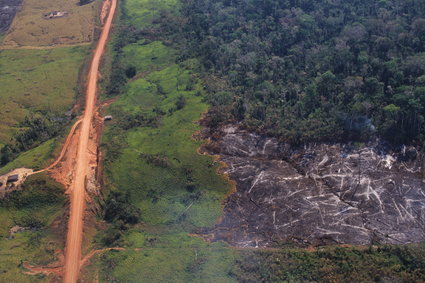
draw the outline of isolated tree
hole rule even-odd
[[[90,0],[81,0],[79,1],[80,5],[84,5],[89,3],[92,1]]]

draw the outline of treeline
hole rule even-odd
[[[19,126],[22,130],[15,134],[13,138],[9,144],[7,144],[0,149],[0,166],[4,165],[16,158],[21,153],[37,146],[58,134],[62,126],[63,119],[54,119],[49,117],[35,114],[26,117],[22,123]]]
[[[310,251],[291,249],[282,249],[278,251],[241,251],[242,258],[236,261],[234,272],[238,282],[425,282],[425,266],[424,245],[418,246],[384,246],[361,249],[355,248],[319,248],[314,251]]]
[[[291,142],[365,140],[378,136],[394,143],[424,143],[425,107],[425,0],[385,0],[379,1],[339,0],[335,1],[313,0],[183,0],[182,13],[186,20],[182,30],[186,40],[186,56],[196,56],[201,58],[203,65],[210,75],[205,81],[209,95],[208,99],[212,104],[209,120],[213,126],[225,121],[234,120],[254,130],[282,137]]]

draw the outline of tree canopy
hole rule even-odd
[[[292,142],[365,140],[378,135],[394,143],[423,143],[425,119],[425,1],[421,0],[368,0],[205,0],[183,0],[182,12],[187,21],[182,30],[187,42],[186,54],[197,54],[210,76],[206,81],[206,88],[210,93],[208,97],[213,106],[212,115],[231,114],[224,120],[233,119],[241,122],[248,128],[282,137]],[[211,119],[211,121],[221,121],[224,119]]]

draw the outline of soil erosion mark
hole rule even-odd
[[[82,120],[82,124],[79,138],[78,149],[75,168],[75,176],[71,186],[71,204],[65,255],[65,271],[64,282],[69,283],[77,282],[80,267],[81,247],[83,228],[83,215],[85,203],[85,182],[87,174],[89,170],[88,146],[91,126],[94,115],[96,96],[98,72],[101,57],[103,53],[110,30],[116,7],[117,0],[112,0],[111,7],[92,60],[88,80],[86,95],[85,112]]]

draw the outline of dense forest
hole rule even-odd
[[[183,0],[182,11],[184,18],[180,27],[186,42],[186,57],[199,56],[208,74],[205,81],[209,102],[213,105],[208,122],[213,126],[229,120],[242,123],[246,128],[281,137],[293,143],[300,143],[312,141],[363,141],[379,137],[396,144],[406,143],[423,144],[425,140],[425,0],[247,0]]]

